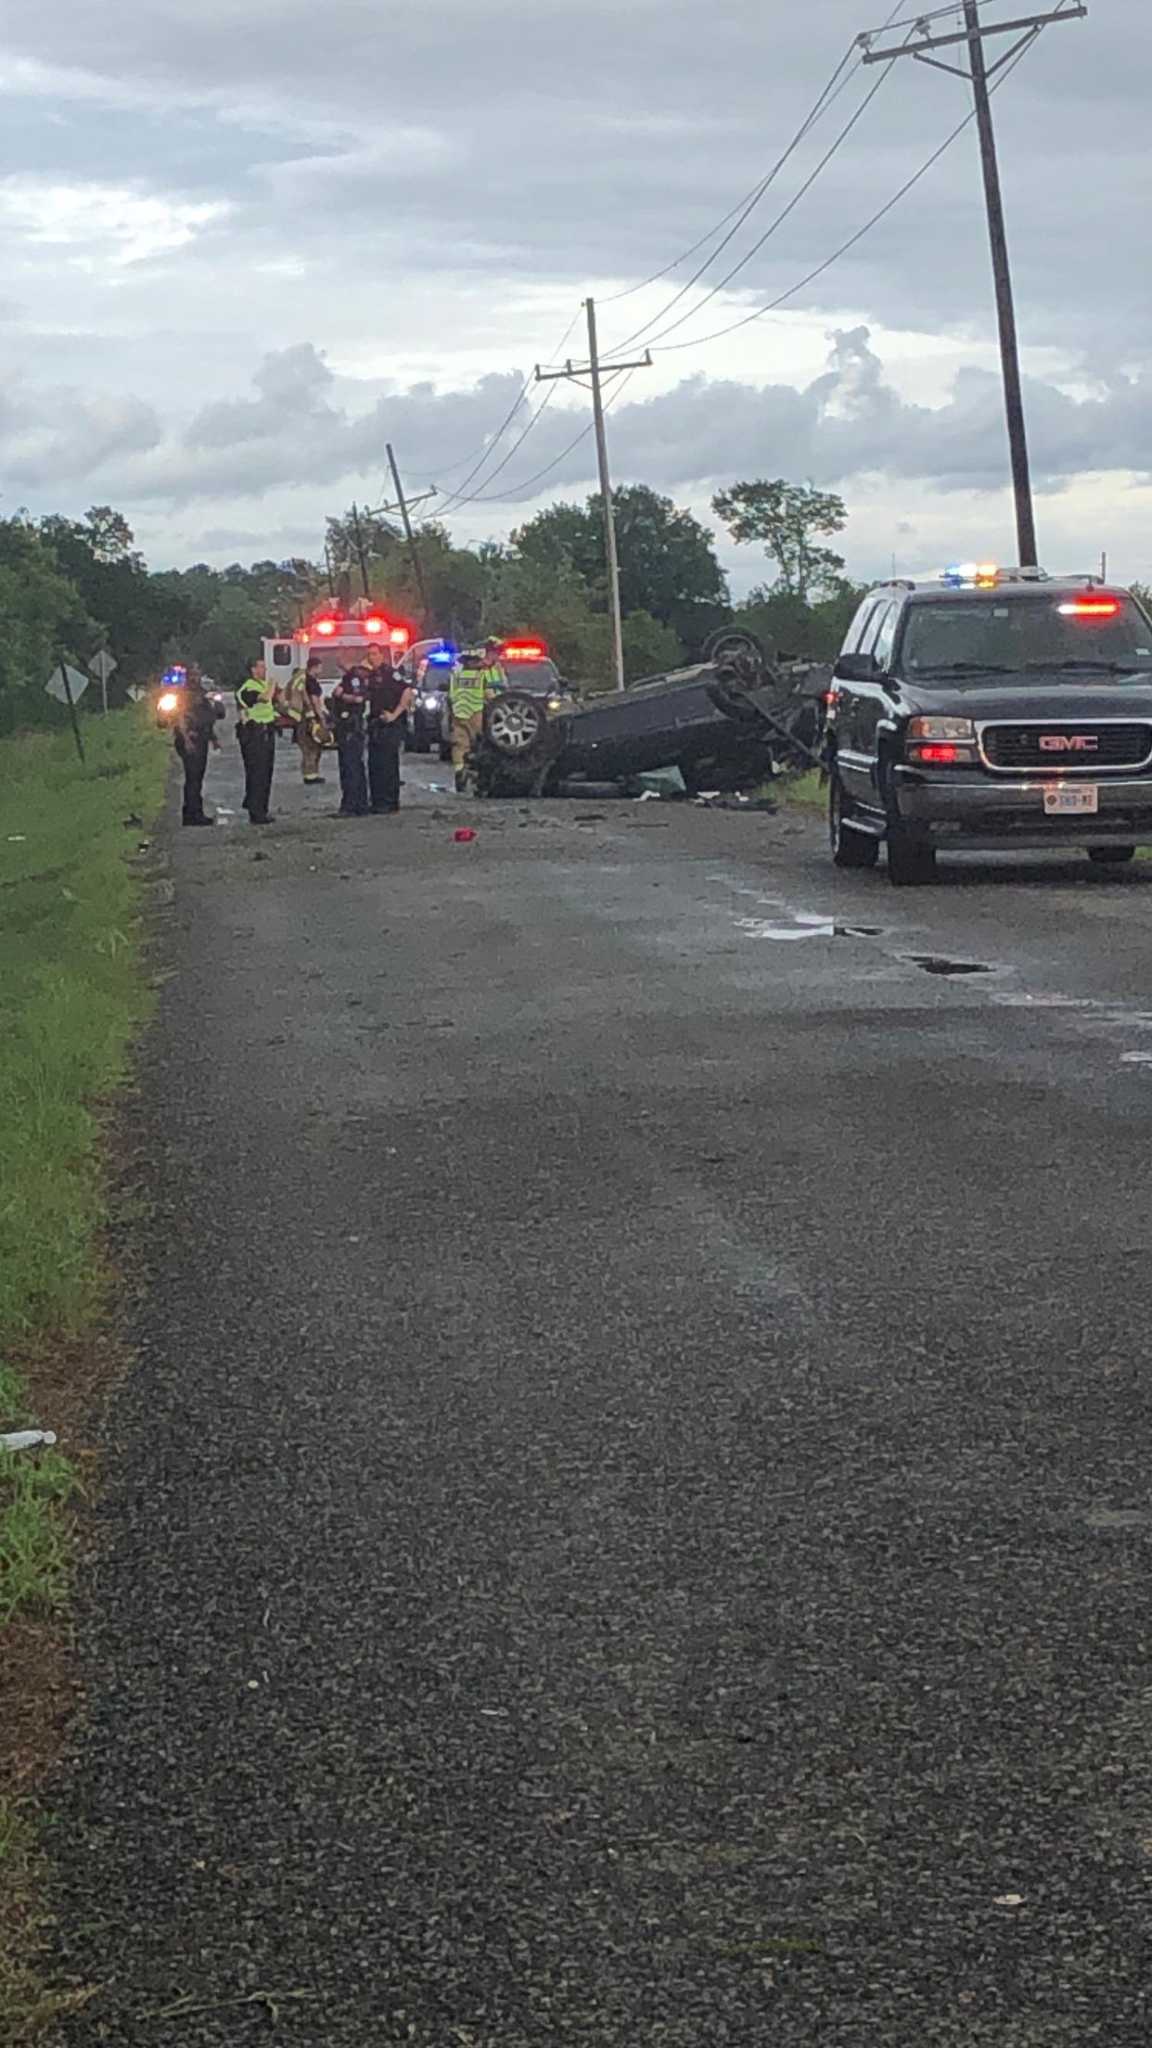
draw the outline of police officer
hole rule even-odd
[[[182,822],[185,827],[205,827],[214,825],[215,819],[206,814],[203,807],[202,790],[209,749],[218,750],[219,743],[214,730],[219,712],[205,692],[200,668],[194,664],[189,666],[173,724],[175,748],[183,764],[184,780]]]
[[[364,674],[357,665],[344,671],[329,701],[329,713],[337,745],[341,792],[340,817],[366,816],[369,808],[368,791],[365,769],[365,715],[367,696]]]
[[[390,656],[381,649],[374,649],[369,658],[369,669],[366,679],[367,709],[367,764],[370,805],[373,814],[396,813],[400,806],[400,752],[406,727],[406,716],[414,694],[403,675],[394,669]]]
[[[245,770],[245,786],[243,804],[253,825],[264,825],[271,822],[268,808],[274,769],[277,714],[274,685],[267,677],[263,659],[253,662],[248,676],[237,692],[237,735]]]

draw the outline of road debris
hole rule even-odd
[[[15,1452],[42,1447],[54,1447],[58,1440],[55,1432],[40,1430],[25,1430],[0,1435],[0,1451]]]
[[[476,839],[476,831],[472,828],[462,827],[456,829],[454,833],[454,841],[459,844],[470,843]]]

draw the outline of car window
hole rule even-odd
[[[967,664],[1019,673],[1078,664],[1125,667],[1146,673],[1152,668],[1152,631],[1140,610],[1127,595],[1089,590],[1070,592],[1066,590],[1036,595],[938,600],[909,606],[900,665],[911,675]]]
[[[865,650],[872,653],[876,666],[881,672],[888,672],[891,663],[897,615],[897,605],[890,601],[882,610],[870,637]]]
[[[844,643],[842,651],[848,653],[861,651],[866,633],[878,608],[878,601],[870,597],[863,602],[854,618]]]

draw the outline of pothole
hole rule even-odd
[[[956,960],[934,955],[907,955],[908,961],[930,974],[948,977],[987,973],[993,971],[988,964]]]

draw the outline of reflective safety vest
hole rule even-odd
[[[249,676],[236,692],[239,722],[266,725],[275,724],[278,714],[274,703],[275,685],[267,678],[261,679]]]
[[[483,712],[486,699],[504,689],[505,681],[503,670],[499,666],[493,665],[479,671],[457,669],[453,671],[449,691],[451,709],[454,716],[463,721]]]

